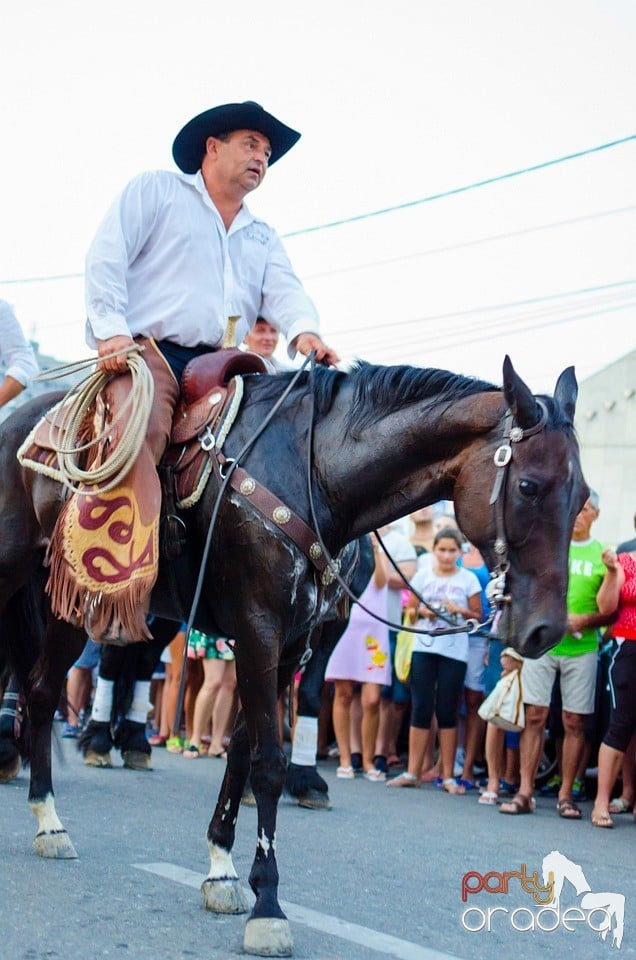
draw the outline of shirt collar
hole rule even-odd
[[[218,219],[222,221],[220,214],[208,192],[200,169],[194,174],[179,174],[182,180],[192,185],[200,194],[205,202],[214,212]],[[257,221],[257,218],[252,215],[246,203],[243,202],[241,208],[231,224],[228,235]]]

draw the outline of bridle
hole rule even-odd
[[[494,550],[498,559],[490,575],[490,582],[486,589],[490,607],[489,615],[482,623],[470,618],[459,626],[443,611],[426,601],[403,574],[390,554],[378,533],[374,531],[383,551],[407,588],[416,596],[420,603],[436,614],[436,618],[446,622],[449,626],[425,630],[407,624],[395,623],[384,618],[368,608],[355,595],[340,574],[338,561],[332,557],[325,544],[318,525],[311,482],[314,427],[314,391],[311,389],[311,413],[307,450],[307,488],[311,520],[317,540],[323,552],[334,579],[349,598],[375,619],[395,630],[430,636],[448,635],[462,633],[487,635],[497,615],[511,600],[510,595],[506,594],[506,575],[510,567],[505,522],[505,501],[507,486],[508,469],[513,458],[513,445],[543,430],[548,420],[548,409],[541,400],[535,398],[541,412],[538,422],[531,427],[523,428],[515,424],[513,413],[509,409],[504,416],[503,439],[492,458],[497,469],[489,503],[494,516],[495,536]],[[314,376],[315,362],[312,355],[310,370],[310,383]]]

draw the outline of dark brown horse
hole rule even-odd
[[[313,528],[308,483],[312,484],[317,526],[330,553],[348,567],[347,545],[369,531],[440,499],[453,499],[460,528],[504,579],[509,600],[499,630],[524,656],[537,657],[558,642],[566,624],[567,552],[574,518],[587,496],[573,426],[577,387],[572,367],[560,375],[553,397],[535,398],[506,358],[502,388],[444,371],[360,364],[351,374],[320,369],[302,376],[240,465]],[[239,492],[230,492],[220,504],[195,624],[235,638],[238,684],[243,708],[229,750],[227,770],[207,836],[212,865],[203,886],[204,907],[215,912],[242,912],[247,906],[230,856],[243,787],[249,773],[258,808],[258,842],[249,880],[257,899],[245,930],[245,950],[254,954],[282,956],[291,954],[291,935],[277,898],[278,876],[275,855],[277,806],[285,775],[285,758],[279,738],[276,705],[280,692],[288,686],[310,635],[330,609],[341,587],[316,571],[301,550]],[[39,398],[21,408],[0,427],[0,655],[20,678],[28,698],[32,765],[29,801],[38,819],[37,852],[44,857],[76,855],[55,810],[50,769],[51,722],[65,674],[84,641],[80,632],[51,616],[44,591],[44,554],[65,493],[53,480],[21,469],[14,453],[49,401]],[[212,482],[197,505],[182,514],[188,532],[175,592],[161,579],[152,604],[154,614],[186,620],[217,491]],[[246,377],[244,401],[224,451],[227,458],[237,457],[290,382],[292,375]],[[35,665],[32,650],[42,649]]]

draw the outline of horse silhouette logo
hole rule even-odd
[[[625,897],[621,894],[610,892],[593,892],[581,867],[555,849],[545,856],[542,863],[543,880],[546,885],[551,881],[553,885],[553,902],[558,912],[561,893],[566,880],[574,886],[577,896],[581,896],[580,909],[605,914],[605,918],[599,927],[595,927],[603,941],[607,940],[608,932],[612,933],[611,946],[620,949],[624,931],[624,919]]]

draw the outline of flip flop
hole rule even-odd
[[[396,787],[400,788],[404,787],[409,788],[419,787],[419,781],[418,777],[406,771],[404,771],[396,777],[386,782],[386,787]]]
[[[632,812],[634,808],[634,803],[629,801],[622,797],[618,797],[611,801],[608,808],[610,814],[620,814]]]
[[[182,756],[187,759],[198,759],[200,755],[200,749],[194,744],[190,743],[187,747],[184,748],[182,752]]]
[[[461,795],[465,794],[466,790],[465,786],[458,779],[450,778],[442,780],[442,789],[446,792],[452,795]]]
[[[227,760],[227,754],[225,749],[219,752],[212,752],[208,751],[207,756],[210,758],[225,760]]]
[[[609,813],[605,811],[597,812],[593,810],[591,815],[591,819],[593,826],[601,828],[610,829],[614,827],[613,821]]]
[[[522,794],[516,794],[513,798],[500,805],[499,812],[503,814],[514,815],[530,814],[534,812],[535,806],[534,798],[530,798]]]
[[[582,816],[580,809],[573,799],[569,798],[562,798],[557,801],[556,810],[561,818],[573,820],[580,820]]]
[[[498,795],[496,792],[488,791],[483,792],[478,799],[478,804],[489,805],[497,805],[498,801]]]

